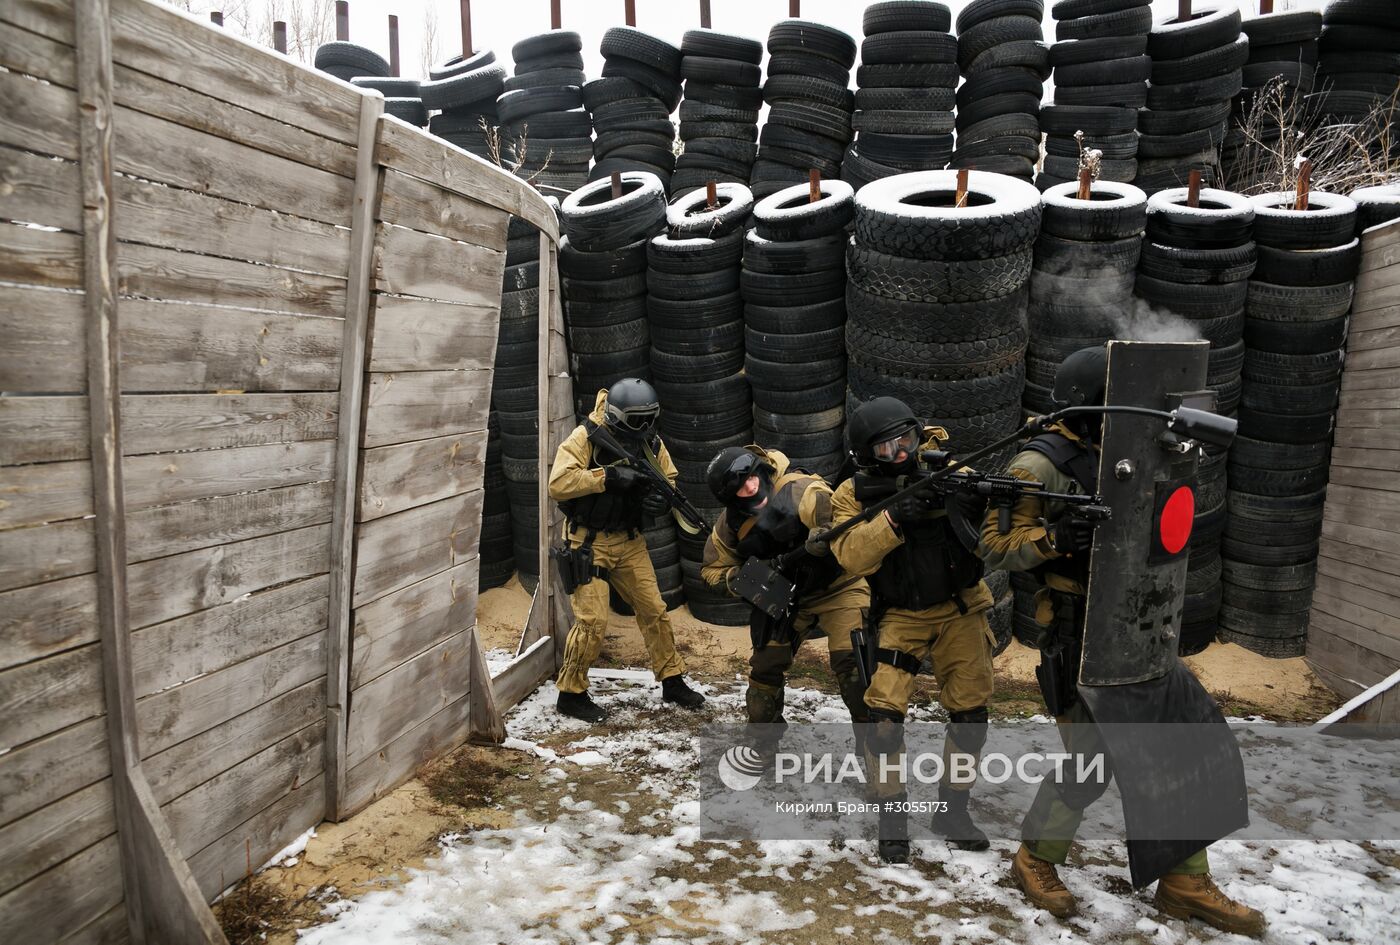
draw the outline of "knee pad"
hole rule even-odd
[[[987,740],[989,712],[985,706],[968,710],[964,710],[950,713],[950,723],[948,727],[948,734],[959,749],[970,754],[979,755]]]

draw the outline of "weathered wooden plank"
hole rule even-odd
[[[44,230],[4,223],[0,228],[0,281],[11,282],[72,290],[81,288],[82,238],[74,233]]]
[[[1326,611],[1349,622],[1383,635],[1388,627],[1394,630],[1396,614],[1391,612],[1400,608],[1394,600],[1347,582],[1319,573],[1314,594],[1314,609]],[[1400,640],[1388,637],[1395,647],[1394,657],[1400,660]],[[1380,649],[1375,645],[1371,645],[1371,649]]]
[[[505,737],[505,729],[501,713],[495,705],[490,670],[477,632],[473,631],[470,635],[468,666],[468,686],[469,690],[468,725],[470,736],[474,741],[499,744]]]
[[[559,237],[558,224],[553,211],[534,188],[507,172],[442,140],[430,136],[392,117],[381,118],[377,159],[385,166],[465,197],[483,202],[526,220],[549,235],[556,242]]]
[[[0,530],[90,515],[93,511],[91,465],[87,460],[0,468],[0,493],[7,497],[0,506]]]
[[[1349,331],[1363,331],[1400,326],[1400,304],[1361,312],[1353,314],[1348,326]]]
[[[1324,518],[1322,533],[1325,539],[1333,539],[1337,542],[1363,549],[1373,550],[1379,553],[1400,556],[1400,534],[1362,525],[1349,524],[1329,518]],[[1333,545],[1327,544],[1324,550],[1330,549]]]
[[[353,116],[360,93],[348,85],[283,58],[272,56],[227,31],[212,31],[205,25],[164,7],[154,8],[140,0],[120,0],[112,5],[114,55],[117,66],[140,71],[185,88],[241,106],[253,112],[349,145],[355,141]],[[4,20],[70,46],[72,14],[60,0],[15,0],[4,9]]]
[[[1324,507],[1324,522],[1329,521],[1345,525],[1364,527],[1385,534],[1400,535],[1400,517],[1392,514],[1374,513],[1364,505],[1354,505],[1336,501],[1329,501]]]
[[[1328,504],[1341,504],[1363,506],[1377,512],[1400,512],[1400,495],[1393,493],[1354,487],[1340,484],[1329,487],[1327,498]]]
[[[0,296],[0,333],[5,339],[5,356],[0,358],[0,389],[33,392],[82,392],[86,389],[85,344],[83,334],[83,294],[8,285]]]
[[[328,580],[324,575],[269,589],[223,607],[202,611],[146,628],[132,634],[133,673],[138,699],[178,685],[184,681],[213,674],[326,628]]]
[[[1400,667],[1400,640],[1377,630],[1366,622],[1358,622],[1352,617],[1357,613],[1356,609],[1343,606],[1343,602],[1327,594],[1319,594],[1319,599],[1315,603],[1310,616],[1320,628],[1330,633],[1337,638],[1354,644],[1371,652],[1373,661],[1384,676]],[[1338,613],[1339,610],[1349,610],[1349,613]]]
[[[499,674],[492,679],[492,690],[498,712],[505,712],[516,705],[539,685],[540,681],[548,677],[554,670],[554,640],[549,636],[542,636],[517,657]]]
[[[1339,411],[1346,411],[1354,409],[1379,409],[1394,408],[1400,404],[1400,392],[1384,389],[1363,389],[1346,390],[1342,392],[1339,401]]]
[[[4,215],[6,219],[54,227],[80,233],[82,224],[82,204],[78,165],[70,161],[56,160],[8,147],[0,147],[0,190],[4,195]]]
[[[471,558],[461,564],[356,609],[353,616],[352,659],[349,684],[352,691],[456,633],[473,625],[476,611],[478,558]]]
[[[1361,257],[1359,270],[1365,272],[1400,265],[1400,227],[1387,226],[1380,228],[1375,228],[1363,234],[1361,240]]]
[[[130,933],[125,904],[123,901],[79,930],[64,938],[61,945],[127,945],[130,941]]]
[[[97,718],[80,723],[19,747],[4,745],[8,750],[0,756],[0,824],[9,823],[38,809],[50,802],[109,776],[110,768],[107,734],[105,719]]]
[[[1318,572],[1341,581],[1361,586],[1368,592],[1382,598],[1400,598],[1400,574],[1377,568],[1358,562],[1341,561],[1327,555],[1320,555],[1318,563]],[[1394,637],[1400,642],[1400,622],[1394,628]]]
[[[7,106],[0,110],[0,144],[75,161],[79,159],[78,106],[76,93],[70,88],[64,88],[11,72],[0,71],[0,100]]]
[[[1342,374],[1341,390],[1344,393],[1350,390],[1390,390],[1400,383],[1400,369],[1359,370],[1349,366]]]
[[[362,447],[383,446],[450,434],[485,430],[489,410],[490,372],[477,371],[440,371],[370,374],[366,402],[365,419],[361,442]]]
[[[1400,327],[1385,327],[1363,328],[1353,325],[1348,332],[1346,347],[1349,355],[1359,351],[1400,346]]]
[[[1332,688],[1345,696],[1353,695],[1384,679],[1388,674],[1388,662],[1372,651],[1334,632],[1331,628],[1336,626],[1329,615],[1321,613],[1314,608],[1312,615],[1317,622],[1309,631],[1307,646],[1307,661]]]
[[[357,812],[392,791],[410,777],[419,766],[463,743],[468,735],[469,696],[463,696],[369,755],[349,770],[345,805],[347,815]]]
[[[0,916],[4,916],[7,937],[14,942],[39,943],[55,942],[81,929],[122,900],[121,862],[116,835],[111,835],[53,868],[44,872],[0,897]]]
[[[1383,267],[1360,271],[1355,281],[1355,292],[1358,297],[1364,297],[1371,293],[1393,288],[1400,286],[1400,266],[1391,265]]]
[[[1330,483],[1337,485],[1391,492],[1400,492],[1400,476],[1396,476],[1400,467],[1390,469],[1364,468],[1354,468],[1334,463],[1330,468]]]
[[[180,742],[213,728],[269,700],[324,676],[324,634],[317,632],[212,675],[188,681],[139,700],[137,708],[143,754],[157,754]]]
[[[0,532],[0,592],[90,572],[95,569],[94,532],[90,518]]]
[[[131,299],[122,301],[120,330],[123,386],[132,391],[192,390],[299,391],[335,390],[338,384],[342,324],[339,318],[247,311],[193,304]],[[56,389],[30,386],[26,390]],[[59,361],[60,351],[49,359]]]
[[[499,299],[490,306],[471,306],[431,300],[376,294],[373,300],[369,371],[380,372],[493,368],[498,333]]]
[[[377,228],[373,289],[380,292],[482,306],[498,305],[505,252],[396,226],[380,223]]]
[[[104,715],[104,705],[101,677],[101,652],[96,644],[89,645],[0,671],[0,707],[6,720],[5,737],[9,745],[16,746],[85,720]]]
[[[1390,429],[1348,426],[1337,428],[1334,434],[1334,446],[1349,448],[1400,450],[1400,430]]]
[[[57,800],[43,809],[0,829],[0,893],[5,892],[113,834],[115,829],[111,778],[105,779]]]
[[[0,594],[0,639],[5,640],[5,646],[0,648],[0,669],[22,663],[97,640],[96,613],[96,579],[92,573],[81,576],[20,589]]]
[[[1331,463],[1333,467],[1347,467],[1355,469],[1375,469],[1400,471],[1400,450],[1371,449],[1356,447],[1350,448],[1334,448],[1331,453]]]
[[[506,246],[508,214],[500,209],[431,185],[388,168],[385,172],[382,197],[378,217],[382,222],[427,233],[437,234],[503,252]]]
[[[182,450],[203,450],[328,439],[336,434],[336,396],[332,393],[198,394],[127,395],[122,398],[123,428],[122,449],[126,456]],[[0,399],[0,465],[86,459],[88,455],[86,398],[81,396],[44,396]]]
[[[257,813],[220,838],[189,858],[189,866],[206,898],[212,898],[244,877],[247,862],[250,858],[255,868],[282,849],[293,839],[321,822],[325,810],[323,778],[319,775],[300,784],[263,811]]]
[[[1352,308],[1353,313],[1362,313],[1391,308],[1400,305],[1400,284],[1379,285],[1376,280],[1368,280],[1364,283],[1358,280]],[[1391,271],[1386,269],[1387,274]]]
[[[356,555],[353,604],[355,608],[475,557],[480,531],[482,492],[476,491],[364,523],[356,527]]]
[[[324,720],[319,720],[233,766],[164,806],[163,810],[181,851],[188,857],[236,827],[246,819],[248,812],[262,810],[284,797],[299,783],[313,779],[321,774],[324,745]]]
[[[121,295],[189,302],[236,306],[253,309],[336,317],[342,316],[345,296],[345,282],[341,278],[284,269],[275,269],[251,263],[123,242],[119,248],[118,263]]]
[[[439,437],[361,451],[361,484],[357,520],[366,521],[481,488],[488,434],[483,431]]]
[[[350,706],[347,731],[346,756],[351,766],[467,694],[467,663],[471,629],[465,629],[355,690]]]
[[[1400,421],[1400,405],[1392,409],[1374,409],[1354,408],[1338,411],[1336,421],[1338,427],[1382,428],[1389,424]]]
[[[326,542],[329,526],[318,525],[131,565],[129,570],[131,626],[138,628],[237,600],[242,596],[264,588],[326,573],[328,564]]]
[[[324,720],[324,688],[319,678],[269,700],[210,729],[143,760],[143,768],[159,803],[164,804],[184,794],[235,764],[300,730]]]

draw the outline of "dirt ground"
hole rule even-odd
[[[440,839],[508,825],[512,810],[529,809],[546,818],[557,812],[558,792],[541,774],[547,764],[530,754],[493,747],[466,746],[420,769],[419,776],[344,824],[322,824],[303,852],[243,883],[216,907],[232,942],[295,943],[298,930],[323,922],[327,905],[399,883],[441,850]],[[1256,715],[1281,721],[1315,721],[1341,702],[1317,681],[1302,659],[1268,660],[1234,645],[1217,644],[1187,661],[1230,716]],[[720,628],[698,621],[683,608],[671,613],[678,644],[694,677],[728,689],[739,689],[745,666],[748,628]],[[1044,711],[1034,679],[1037,652],[1013,642],[997,659],[997,691],[992,707],[995,718],[1022,718]],[[508,586],[483,593],[477,611],[485,649],[513,651],[529,607],[529,595],[514,580]],[[645,667],[647,656],[634,619],[613,615],[600,666]],[[792,671],[792,686],[834,693],[836,689],[819,641],[806,645]],[[626,775],[598,767],[570,788],[574,799],[612,799],[625,788]],[[565,732],[535,740],[564,754],[579,732]],[[933,681],[920,676],[914,701],[934,699]],[[677,934],[679,928],[636,929],[639,936]],[[771,891],[785,896],[784,883],[774,880]],[[609,726],[610,733],[626,729],[627,721]]]

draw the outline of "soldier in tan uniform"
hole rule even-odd
[[[821,477],[792,468],[782,452],[751,446],[726,448],[716,455],[706,472],[711,491],[726,505],[706,543],[701,576],[714,588],[731,593],[740,568],[750,557],[768,561],[803,548],[806,553],[784,573],[796,586],[797,603],[794,615],[779,628],[764,612],[754,609],[754,648],[746,698],[748,721],[756,723],[782,722],[785,676],[803,639],[815,631],[826,635],[831,665],[842,698],[856,723],[869,721],[851,642],[851,632],[861,627],[870,596],[866,581],[844,570],[821,539],[821,531],[832,523],[831,489]]]
[[[645,518],[669,514],[669,499],[654,488],[645,474],[625,465],[590,440],[590,430],[604,424],[616,437],[674,484],[678,473],[664,444],[654,430],[659,411],[655,390],[644,381],[629,377],[598,393],[593,413],[559,447],[548,482],[549,495],[564,509],[566,546],[576,553],[592,553],[586,581],[579,584],[569,597],[574,616],[558,678],[558,711],[591,722],[603,721],[607,714],[589,698],[587,672],[599,654],[609,615],[609,583],[633,609],[657,678],[662,682],[662,699],[694,710],[705,700],[685,683],[685,666],[675,648],[672,628],[642,533]]]
[[[1063,503],[1030,495],[1021,498],[1012,508],[1010,531],[1001,533],[994,511],[983,524],[981,550],[988,567],[1033,573],[1042,583],[1036,597],[1036,621],[1044,628],[1041,679],[1048,708],[1061,724],[1066,751],[1092,756],[1103,750],[1103,741],[1076,686],[1084,630],[1086,594],[1094,524],[1074,516]],[[1060,783],[1046,778],[1023,822],[1023,842],[1013,860],[1012,875],[1030,902],[1062,918],[1076,912],[1076,900],[1060,880],[1056,867],[1064,864],[1085,809],[1107,789],[1107,781],[1086,784]],[[1095,494],[1097,486],[1102,417],[1076,418],[1058,423],[1032,441],[1010,463],[1008,474],[1043,483],[1047,492]],[[1265,924],[1262,914],[1226,896],[1212,881],[1205,848],[1190,856],[1159,880],[1155,901],[1161,911],[1178,918],[1197,917],[1222,930],[1246,935],[1261,935]],[[1103,346],[1081,350],[1067,358],[1056,375],[1053,396],[1060,406],[1102,405],[1104,401],[1107,360]]]
[[[945,760],[955,752],[978,757],[987,737],[988,700],[993,692],[992,653],[995,639],[986,616],[995,601],[982,576],[982,563],[958,540],[941,505],[914,495],[830,542],[837,560],[851,573],[868,577],[878,634],[877,665],[864,699],[876,728],[870,742],[872,754],[897,754],[902,744],[902,728],[916,673],[927,658],[940,686],[938,699],[952,719],[945,740]],[[887,480],[886,496],[917,471],[920,449],[939,449],[948,436],[940,427],[924,427],[903,402],[886,396],[861,405],[851,415],[847,432],[853,455],[863,474],[840,484],[833,496],[833,526],[855,517],[884,495],[861,496],[862,482]],[[971,782],[954,783],[945,771],[939,797],[945,807],[934,815],[933,828],[960,849],[985,850],[990,842],[967,813]],[[877,783],[878,788],[893,804],[888,814],[881,810],[880,855],[889,862],[906,862],[909,851],[903,784]]]

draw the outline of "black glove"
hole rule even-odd
[[[830,544],[825,536],[831,530],[830,526],[818,526],[811,529],[805,542],[804,547],[807,554],[816,557],[821,557],[830,553]]]
[[[1091,550],[1095,526],[1094,522],[1068,514],[1066,514],[1055,523],[1052,530],[1052,543],[1056,551],[1062,554],[1086,553]]]
[[[909,495],[902,498],[887,509],[896,524],[902,525],[911,523],[928,517],[931,510],[927,500],[921,495]]]
[[[664,515],[671,507],[668,498],[659,491],[654,490],[648,492],[641,500],[642,509],[647,514],[654,517]]]
[[[628,466],[616,465],[606,466],[605,479],[605,487],[612,488],[623,491],[635,488],[650,481],[646,475]]]

